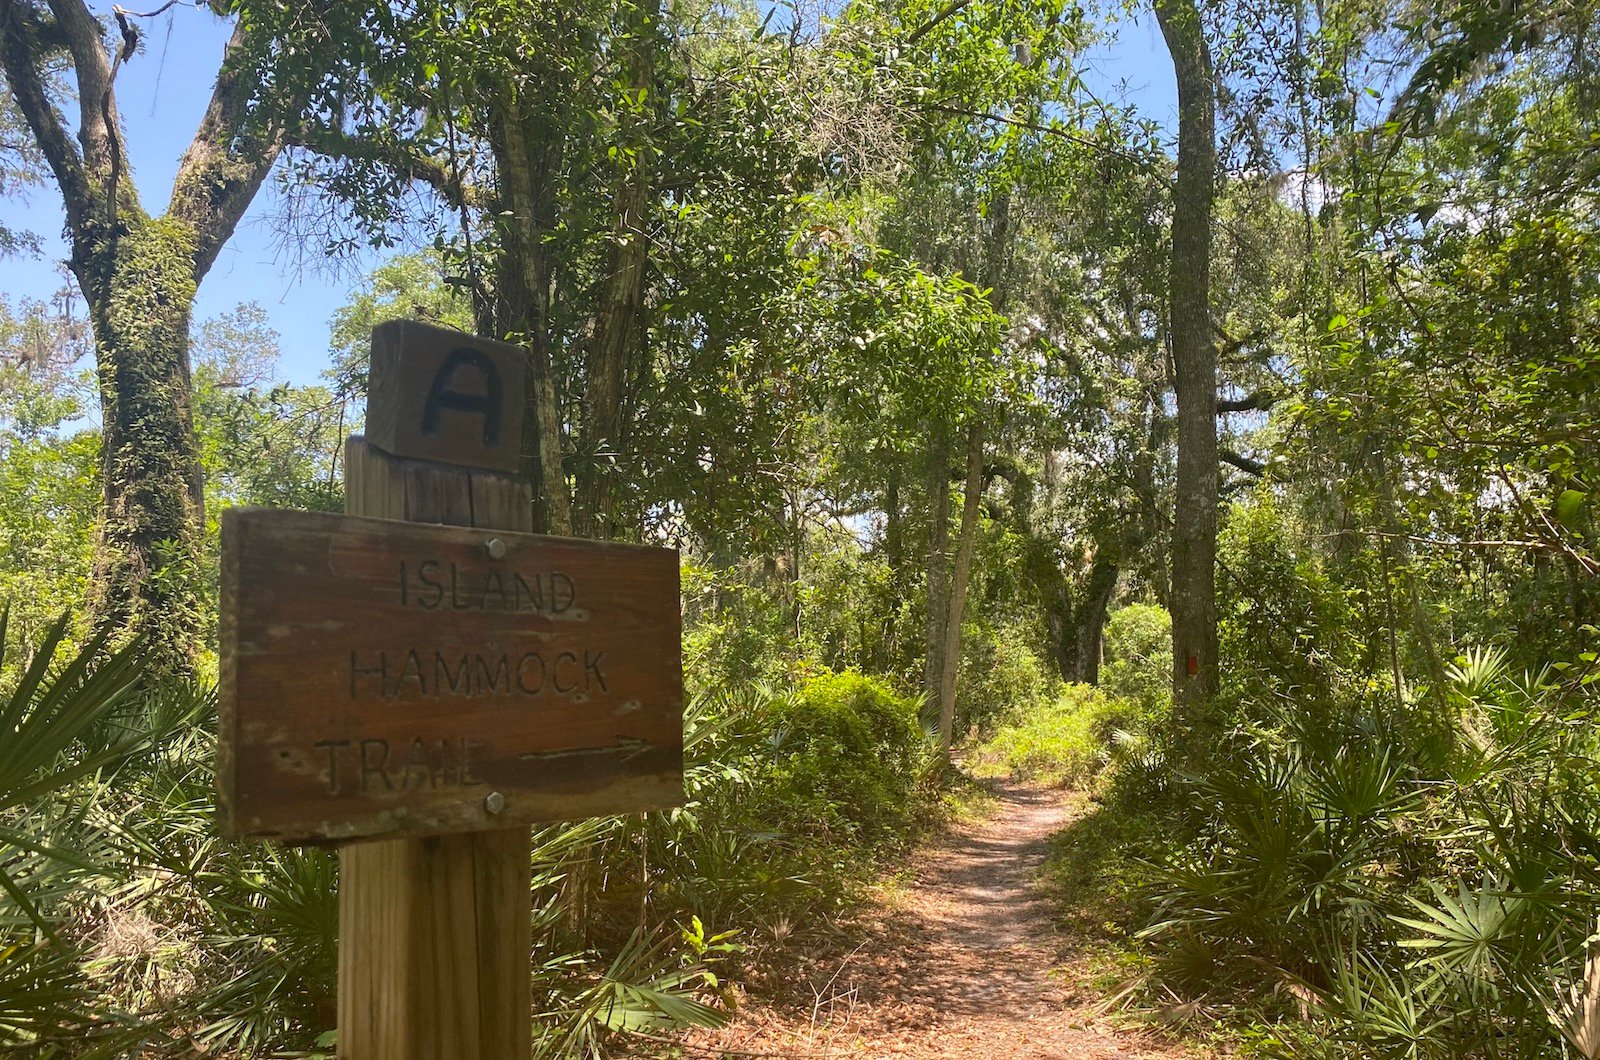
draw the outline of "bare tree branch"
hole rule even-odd
[[[1266,464],[1230,450],[1219,448],[1218,453],[1219,460],[1248,474],[1258,477],[1263,476],[1267,468]]]
[[[1256,391],[1244,397],[1236,399],[1218,399],[1216,411],[1220,414],[1266,410],[1272,408],[1280,399],[1280,395],[1265,391]]]
[[[1352,535],[1382,540],[1399,540],[1439,548],[1473,548],[1490,549],[1511,548],[1550,553],[1561,553],[1566,551],[1558,545],[1547,540],[1506,538],[1496,539],[1473,539],[1467,538],[1453,539],[1404,533],[1355,528],[1349,528],[1317,535],[1324,539],[1332,539]]]
[[[57,24],[43,19],[39,11],[25,0],[0,0],[0,63],[17,104],[62,191],[69,223],[75,226],[86,216],[91,205],[89,182],[84,172],[83,160],[68,131],[65,118],[50,100],[44,77],[36,63],[42,56],[65,47],[65,38]]]
[[[186,0],[168,0],[160,6],[152,11],[144,12],[131,11],[119,5],[113,5],[113,12],[120,17],[149,18],[155,18],[179,4],[186,4]]]
[[[99,102],[100,118],[108,132],[107,145],[110,164],[104,194],[107,229],[113,242],[117,237],[117,198],[123,165],[123,157],[120,126],[115,112],[113,90],[115,79],[123,63],[137,52],[139,33],[118,7],[115,15],[121,34],[121,45],[116,48]]]
[[[110,139],[120,136],[115,103],[109,97],[111,82],[111,62],[106,53],[103,27],[81,0],[48,0],[56,22],[63,31],[77,81],[80,122],[79,135],[85,168],[97,184],[102,178],[99,172],[111,166],[113,146]]]

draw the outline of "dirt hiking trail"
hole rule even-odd
[[[1034,884],[1048,854],[1050,838],[1073,818],[1069,798],[1060,792],[1001,783],[996,789],[997,808],[989,818],[956,826],[916,853],[909,864],[911,883],[878,902],[850,927],[855,949],[803,963],[781,992],[783,1002],[748,1001],[728,1027],[691,1036],[686,1043],[689,1057],[910,1058],[917,1060],[1107,1060],[1111,1058],[1181,1058],[1195,1055],[1150,1036],[1113,1027],[1102,1018],[1091,990],[1050,972],[1063,960],[1064,939],[1057,936],[1049,902]]]

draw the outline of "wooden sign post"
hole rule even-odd
[[[518,348],[405,321],[375,328],[367,435],[346,445],[346,516],[260,510],[230,510],[223,524],[219,810],[229,833],[289,842],[341,841],[338,1055],[349,1060],[519,1060],[531,1054],[530,824],[668,806],[682,802],[682,684],[676,551],[531,535],[532,491],[518,476],[524,353]]]

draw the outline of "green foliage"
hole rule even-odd
[[[1330,578],[1308,549],[1297,547],[1295,528],[1268,499],[1257,499],[1235,510],[1219,538],[1218,606],[1224,700],[1237,704],[1260,702],[1277,693],[1308,699],[1331,696],[1344,666],[1376,660],[1376,641],[1359,644],[1361,629],[1346,591]],[[1376,637],[1377,624],[1368,627]]]
[[[1080,787],[1088,785],[1115,757],[1118,733],[1132,732],[1140,723],[1139,704],[1087,685],[1067,685],[1054,701],[1020,716],[1014,724],[1005,725],[977,751],[981,762],[990,763],[1014,776],[1055,785]]]
[[[1321,1045],[1296,1047],[1316,1056],[1560,1056],[1568,1015],[1567,986],[1584,981],[1586,947],[1597,912],[1595,866],[1586,854],[1600,832],[1600,796],[1585,764],[1595,750],[1592,696],[1583,682],[1511,672],[1498,652],[1469,652],[1451,665],[1448,692],[1449,747],[1408,722],[1390,698],[1356,692],[1340,705],[1290,697],[1232,733],[1226,770],[1213,770],[1185,786],[1193,836],[1162,870],[1152,888],[1160,906],[1145,934],[1156,943],[1157,973],[1170,988],[1191,994],[1290,986],[1311,1000]]]
[[[892,564],[880,553],[867,552],[853,536],[834,534],[816,534],[801,576],[800,595],[801,648],[828,667],[896,675],[910,681],[916,630],[913,603],[900,595],[900,579]]]
[[[181,731],[209,705],[205,698],[174,687],[150,690],[143,646],[136,642],[108,655],[103,638],[76,652],[66,648],[67,618],[55,621],[19,666],[7,667],[10,645],[7,615],[0,612],[0,669],[7,691],[0,703],[0,726],[9,736],[0,752],[0,1043],[11,1049],[34,1051],[87,1040],[101,1056],[127,1046],[126,1017],[100,997],[83,965],[87,941],[76,915],[94,885],[128,878],[126,834],[118,822],[111,782],[134,773],[166,739]]]
[[[343,490],[336,471],[347,427],[345,405],[325,387],[297,387],[275,381],[280,354],[278,333],[269,327],[259,304],[247,302],[224,315],[204,321],[193,339],[195,425],[205,479],[210,536],[216,534],[218,509],[234,505],[256,505],[317,510],[339,510]]]
[[[725,686],[735,687],[786,675],[790,656],[786,633],[792,626],[781,601],[734,569],[714,569],[691,560],[686,561],[680,571],[686,623],[684,646],[685,670],[688,681],[710,681]]]
[[[1230,513],[1219,570],[1225,683],[1207,731],[1184,733],[1183,831],[1150,894],[1162,904],[1149,926],[1159,977],[1169,988],[1218,1000],[1243,995],[1284,1024],[1260,1031],[1260,1047],[1274,1055],[1333,1057],[1595,1056],[1582,1010],[1593,989],[1595,787],[1591,773],[1594,579],[1591,446],[1573,444],[1594,421],[1594,65],[1566,60],[1594,28],[1598,9],[1591,4],[1498,11],[1479,4],[1448,5],[1383,37],[1360,4],[1330,10],[1314,53],[1325,128],[1320,177],[1343,190],[1336,206],[1304,216],[1306,302],[1296,326],[1300,385],[1280,422],[1286,474]],[[1362,61],[1407,53],[1411,83],[1370,113],[1359,104]],[[1322,242],[1329,270],[1312,282],[1313,241]]]
[[[1147,717],[1155,715],[1170,705],[1171,679],[1171,616],[1163,607],[1143,604],[1130,604],[1110,614],[1105,634],[1105,661],[1101,670],[1101,686],[1111,695],[1133,700]]]
[[[833,441],[845,451],[921,453],[930,430],[946,438],[997,401],[1027,402],[1030,364],[1002,340],[1006,319],[978,287],[958,276],[940,276],[886,251],[871,252],[865,261],[833,251],[804,260],[805,286],[834,302],[840,334],[830,348],[832,361],[824,366],[831,399],[830,420],[837,434]]]
[[[542,1015],[554,1024],[552,1029],[536,1035],[535,1056],[555,1058],[599,1056],[607,1036],[658,1032],[677,1028],[719,1026],[725,1021],[723,1012],[688,996],[698,985],[716,986],[716,977],[699,961],[707,947],[698,919],[692,929],[684,929],[681,941],[669,937],[652,944],[645,931],[636,931],[598,978],[575,996],[561,996],[562,1009]],[[685,950],[672,943],[676,941],[691,943]]]
[[[46,432],[30,439],[8,432],[0,419],[0,593],[17,602],[13,612],[14,628],[31,640],[41,633],[59,608],[85,599],[93,560],[99,440],[95,431]]]
[[[101,486],[98,479],[99,435],[83,421],[91,401],[88,378],[74,367],[83,352],[82,325],[40,303],[21,301],[14,310],[8,300],[0,297],[0,599],[11,601],[11,628],[27,643],[38,638],[62,609],[78,608],[87,595]]]
[[[367,394],[371,329],[385,321],[411,319],[472,333],[473,323],[469,301],[459,288],[445,283],[447,264],[437,252],[397,255],[373,271],[345,305],[337,309],[330,323],[331,365],[325,373],[334,394],[343,402],[356,402]],[[358,408],[351,413],[352,419],[360,418]]]
[[[928,768],[929,744],[918,722],[918,703],[896,694],[880,681],[854,671],[821,674],[801,682],[793,696],[773,704],[769,734],[771,754],[765,778],[753,797],[769,812],[786,805],[785,818],[808,836],[864,844],[883,842],[904,834],[921,809],[915,793]]]
[[[1030,717],[1050,704],[1060,692],[1061,684],[1029,642],[1028,630],[1017,625],[993,625],[973,623],[964,630],[962,666],[957,708],[957,732],[974,732],[980,739],[990,736],[1006,719]]]
[[[334,512],[343,508],[342,449],[349,430],[346,403],[327,388],[295,386],[277,381],[280,355],[279,334],[268,325],[262,306],[252,301],[201,323],[192,337],[194,427],[204,485],[206,523],[203,555],[193,575],[205,605],[201,628],[207,647],[215,648],[221,512],[240,504]]]

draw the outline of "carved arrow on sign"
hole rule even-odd
[[[619,737],[617,746],[598,748],[577,748],[566,750],[526,753],[519,756],[522,761],[548,761],[573,758],[597,756],[620,756],[621,762],[629,762],[655,749],[655,744],[647,740],[629,737]]]

